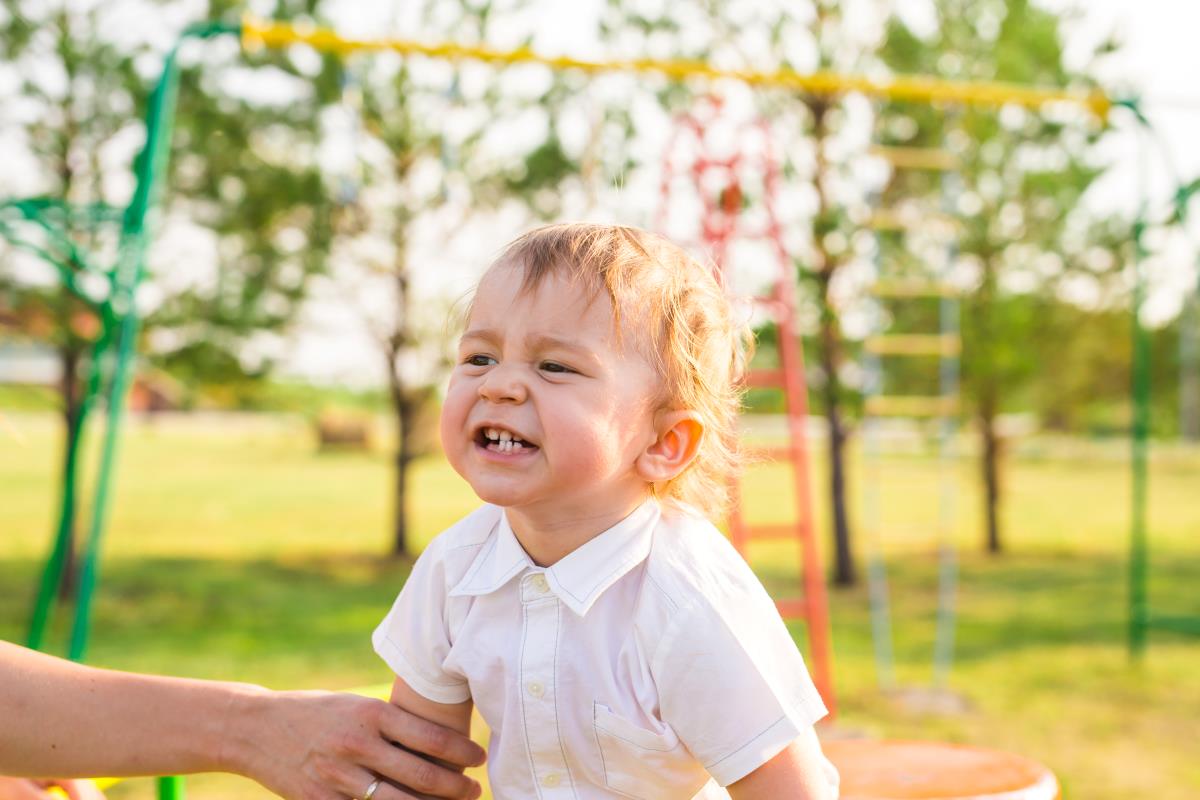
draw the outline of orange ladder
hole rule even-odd
[[[678,171],[676,162],[681,151],[690,162],[687,166],[694,190],[702,199],[701,239],[725,287],[730,287],[733,267],[729,254],[731,242],[753,240],[769,243],[777,268],[768,294],[741,298],[767,313],[777,326],[779,345],[779,366],[748,371],[746,386],[783,391],[788,433],[786,444],[760,451],[767,459],[784,461],[790,466],[795,518],[792,522],[757,525],[747,524],[739,479],[731,482],[732,505],[729,520],[732,543],[745,559],[751,541],[789,539],[797,543],[802,595],[776,600],[780,615],[789,620],[800,619],[806,623],[813,680],[833,719],[836,709],[826,590],[815,540],[807,426],[808,408],[803,354],[796,327],[796,273],[785,245],[775,203],[779,179],[779,167],[773,151],[769,127],[763,119],[741,126],[735,150],[716,154],[708,135],[720,125],[721,102],[710,99],[702,108],[702,115],[680,115],[664,156],[659,229],[664,230]],[[748,173],[762,180],[761,219],[753,228],[746,222],[744,186]]]

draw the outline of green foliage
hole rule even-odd
[[[943,256],[947,240],[957,256],[946,279],[968,290],[961,301],[962,395],[979,424],[985,475],[989,549],[1000,550],[998,456],[996,419],[1002,412],[1034,409],[1054,425],[1080,424],[1083,408],[1093,409],[1106,397],[1106,411],[1123,408],[1103,386],[1120,347],[1106,347],[1109,369],[1105,374],[1090,370],[1079,327],[1064,327],[1084,315],[1068,303],[1080,298],[1100,312],[1121,299],[1121,266],[1128,232],[1119,221],[1090,219],[1080,200],[1103,170],[1092,150],[1104,126],[1081,110],[1027,110],[1019,107],[943,109],[892,101],[881,106],[875,136],[883,145],[946,150],[958,161],[952,174],[898,168],[880,193],[881,206],[908,209],[925,216],[948,211],[954,223],[938,254],[922,250],[917,236],[877,237],[881,273],[935,274],[920,261]],[[897,18],[890,19],[878,56],[891,71],[948,78],[1087,90],[1096,86],[1087,69],[1075,74],[1064,66],[1060,14],[1025,0],[937,0],[934,32],[920,37]],[[1084,396],[1065,391],[1062,382],[1085,376],[1099,379]]]
[[[206,56],[182,71],[170,170],[166,184],[169,207],[212,232],[216,239],[215,280],[195,283],[186,290],[169,295],[147,321],[162,333],[152,338],[155,361],[193,381],[229,382],[239,371],[243,379],[266,376],[272,367],[270,359],[246,360],[244,344],[251,338],[286,330],[306,297],[312,277],[325,273],[333,235],[332,220],[334,204],[315,154],[320,139],[319,112],[331,99],[329,87],[336,82],[336,63],[321,58],[315,67],[291,52],[266,49],[221,60]],[[295,92],[299,99],[284,103],[229,94],[230,77],[235,75],[250,85],[271,81]],[[275,19],[295,19],[312,14],[314,4],[303,0],[278,0],[271,14]],[[214,0],[206,17],[219,18],[239,13],[234,4]],[[154,260],[151,269],[165,281],[176,266]]]
[[[940,175],[913,170],[897,171],[881,195],[881,205],[922,202],[928,214],[937,210],[943,192],[958,196],[956,248],[974,273],[974,287],[963,303],[964,387],[973,406],[994,412],[1012,404],[1004,398],[1027,395],[1031,382],[1049,377],[1044,350],[1030,346],[1046,331],[1048,310],[1062,307],[1057,302],[1013,299],[1011,294],[1058,294],[1066,281],[1084,282],[1111,303],[1121,257],[1122,224],[1086,218],[1079,200],[1102,171],[1090,149],[1103,129],[1095,119],[1065,119],[1062,111],[1031,112],[1016,108],[948,110],[893,102],[882,108],[877,127],[882,144],[948,149],[959,159],[959,192],[948,190]],[[1059,14],[1027,2],[997,2],[993,0],[938,0],[936,31],[927,38],[918,37],[897,18],[890,19],[879,57],[895,72],[930,74],[942,77],[1085,89],[1095,86],[1088,73],[1071,73],[1064,66]],[[881,238],[884,262],[906,257],[907,240],[894,244]],[[1096,249],[1106,250],[1110,255],[1097,263]]]
[[[69,4],[13,3],[0,14],[0,66],[13,89],[13,96],[0,101],[13,112],[0,117],[0,133],[19,143],[35,163],[34,193],[75,203],[112,201],[103,188],[105,172],[100,155],[113,145],[130,120],[130,114],[144,103],[148,90],[135,69],[135,61],[150,49],[144,44],[124,48],[100,37],[97,31],[103,7],[78,8]],[[79,353],[88,345],[90,336],[76,322],[80,316],[89,314],[84,303],[62,288],[23,280],[12,266],[13,252],[0,239],[0,307],[14,312],[20,322],[60,350]],[[111,236],[107,240],[90,225],[80,225],[70,232],[75,244],[102,251],[111,260]]]
[[[309,91],[297,102],[279,105],[230,97],[219,80],[237,69],[248,83],[285,76],[308,78],[287,54],[265,52],[231,64],[210,56],[214,46],[206,42],[199,64],[187,57],[180,81],[179,103],[164,202],[166,219],[185,217],[214,237],[215,264],[193,259],[183,265],[165,260],[157,249],[150,250],[148,282],[158,300],[145,322],[151,358],[178,369],[191,380],[224,380],[239,370],[244,378],[267,372],[268,362],[245,360],[245,343],[251,336],[280,331],[290,322],[305,295],[309,278],[323,271],[331,237],[329,203],[317,163],[303,154],[313,151],[320,97]],[[147,33],[168,18],[172,4],[146,4],[147,28],[140,36],[114,38],[106,5],[16,3],[0,24],[0,47],[8,73],[18,76],[22,101],[37,111],[13,119],[9,133],[28,143],[42,192],[75,203],[102,202],[120,206],[128,201],[129,182],[120,173],[132,166],[135,153],[124,144],[139,124],[152,83],[160,76],[163,40]],[[80,308],[62,289],[9,282],[7,305],[33,313],[51,312],[54,322],[50,336],[61,345],[80,350],[88,341],[69,324]],[[79,229],[76,242],[114,261],[112,237]],[[274,8],[279,17],[310,11],[312,3],[280,1]],[[215,2],[199,15],[218,18],[239,13],[233,3]],[[214,281],[179,276],[183,268],[215,274]],[[101,157],[108,151],[128,154],[124,165]],[[44,76],[64,75],[62,85]]]

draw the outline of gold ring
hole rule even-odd
[[[382,783],[382,779],[376,777],[369,785],[362,796],[361,800],[372,800],[377,790]]]

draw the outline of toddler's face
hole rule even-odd
[[[634,346],[634,333],[628,331],[617,341],[610,298],[602,290],[594,296],[557,275],[549,275],[534,292],[521,292],[522,268],[503,264],[489,271],[479,286],[466,332],[461,340],[441,419],[441,437],[448,460],[484,501],[515,509],[545,522],[564,521],[604,515],[631,506],[646,496],[648,488],[634,467],[638,455],[655,440],[654,416],[660,379]]]

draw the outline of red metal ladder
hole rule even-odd
[[[836,709],[826,589],[815,540],[809,452],[806,427],[808,411],[803,354],[796,326],[796,272],[786,248],[776,208],[780,170],[772,146],[769,127],[763,119],[742,126],[732,150],[718,154],[707,135],[719,122],[720,100],[708,100],[697,114],[679,115],[663,159],[659,229],[665,231],[672,195],[680,171],[675,163],[680,153],[691,158],[686,170],[703,205],[700,236],[702,245],[712,260],[724,285],[729,288],[733,267],[729,250],[733,241],[768,241],[777,267],[769,294],[736,299],[748,301],[766,312],[777,325],[780,363],[774,368],[749,370],[746,380],[747,387],[780,389],[784,396],[788,434],[786,444],[755,452],[769,458],[788,462],[796,517],[793,522],[753,525],[747,523],[739,479],[730,486],[733,500],[729,520],[732,543],[745,559],[752,540],[791,539],[797,543],[802,595],[775,601],[782,617],[805,621],[814,682],[833,719]],[[751,227],[745,215],[744,171],[761,178],[761,222]]]

